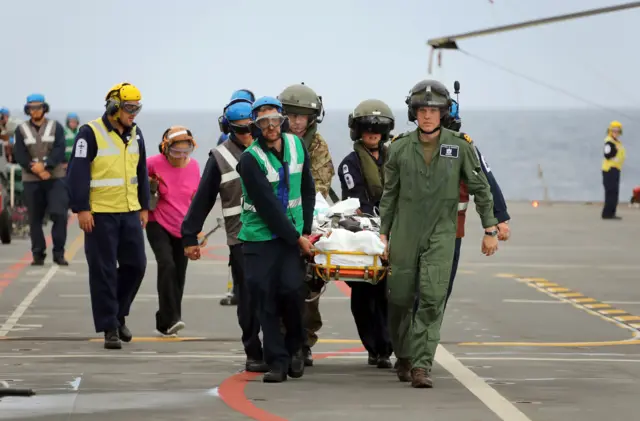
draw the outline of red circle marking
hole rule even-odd
[[[255,420],[260,421],[287,421],[286,419],[266,411],[255,406],[246,396],[245,391],[248,382],[254,379],[260,375],[259,373],[240,372],[225,379],[218,389],[219,394],[224,403],[234,410]],[[337,356],[344,353],[364,351],[364,347],[356,347],[322,354],[314,356],[314,360],[318,360],[333,356]]]

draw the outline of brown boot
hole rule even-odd
[[[402,358],[398,358],[395,366],[398,379],[402,382],[411,382],[411,363],[409,359]]]
[[[411,370],[411,375],[412,379],[411,382],[411,386],[415,388],[432,388],[433,384],[432,380],[429,374],[426,369],[420,368],[415,368]]]

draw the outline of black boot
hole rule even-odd
[[[54,256],[53,260],[55,264],[59,265],[60,266],[69,266],[69,262],[65,259],[64,255],[59,255],[61,256]]]
[[[302,377],[304,373],[305,363],[304,357],[302,351],[297,351],[293,356],[291,360],[288,372],[289,377],[298,378]]]
[[[391,359],[387,356],[379,356],[377,360],[377,368],[382,369],[389,369],[393,367],[393,365],[390,360]]]
[[[311,349],[308,347],[303,347],[302,353],[303,355],[304,365],[308,367],[314,366],[313,365],[313,359]]]
[[[104,333],[104,348],[111,350],[118,350],[122,348],[121,341],[118,334],[118,330],[109,330]]]
[[[264,374],[263,378],[263,382],[268,383],[279,383],[283,382],[287,380],[287,373],[281,370],[269,370],[268,372]]]
[[[266,373],[270,370],[269,369],[267,365],[263,360],[259,359],[257,359],[247,358],[247,359],[245,363],[245,369],[247,372],[262,373]]]
[[[31,264],[33,266],[44,266],[46,255],[47,254],[42,254],[44,255],[34,255]]]
[[[378,358],[376,354],[369,353],[368,357],[367,364],[373,366],[377,365],[378,361]]]
[[[119,336],[122,341],[127,343],[131,341],[133,337],[131,332],[126,325],[125,322],[124,318],[119,320],[120,324],[120,328],[119,326],[118,331]]]

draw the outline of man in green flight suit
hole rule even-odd
[[[396,367],[398,378],[417,388],[433,387],[430,371],[440,338],[440,330],[451,269],[455,243],[460,182],[464,181],[472,195],[485,232],[482,243],[482,252],[489,257],[498,249],[497,221],[493,214],[493,201],[489,186],[471,140],[468,136],[441,127],[441,121],[447,114],[451,104],[449,93],[442,83],[424,79],[412,88],[407,99],[409,121],[417,122],[418,128],[397,137],[390,146],[388,162],[385,167],[385,183],[380,205],[381,222],[380,237],[387,245],[391,271],[388,279],[389,327],[394,351],[398,360]],[[417,309],[414,314],[414,304],[417,300]]]
[[[64,167],[66,168],[68,162],[69,162],[73,148],[76,136],[79,130],[79,118],[77,114],[73,112],[67,114],[65,128],[64,126],[65,142],[66,142],[65,153]]]

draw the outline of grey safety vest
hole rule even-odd
[[[24,139],[24,143],[33,162],[44,162],[51,152],[53,148],[57,123],[55,120],[51,120],[45,119],[37,132],[35,128],[29,121],[23,123],[18,127]],[[61,163],[51,171],[51,178],[62,178],[66,175]],[[22,177],[24,182],[41,181],[40,177],[24,170]]]
[[[228,245],[233,245],[241,243],[237,238],[241,228],[240,216],[242,208],[241,209],[242,191],[240,177],[236,170],[239,158],[244,151],[230,139],[224,142],[211,151],[216,161],[221,174],[220,194],[222,211],[225,222],[225,228],[227,235],[227,241]]]

